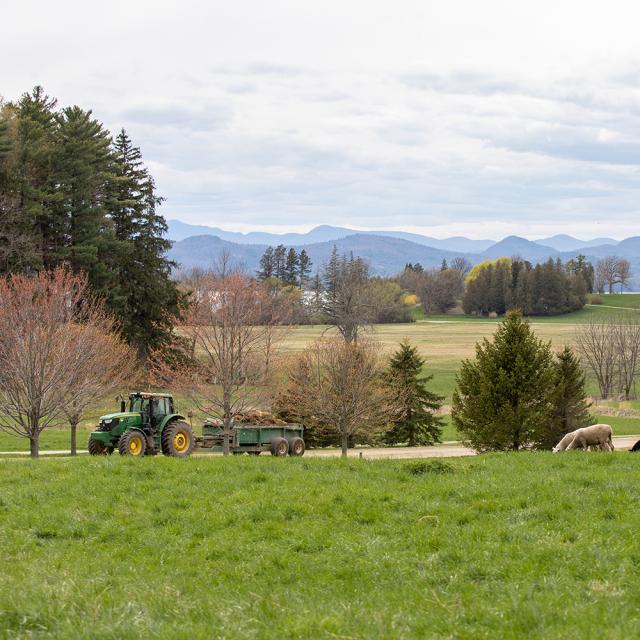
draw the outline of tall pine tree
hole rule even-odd
[[[17,123],[14,145],[15,162],[13,176],[17,207],[20,211],[22,226],[27,226],[34,239],[34,248],[38,258],[33,266],[37,268],[54,268],[57,263],[56,251],[63,241],[61,236],[63,226],[52,207],[58,198],[55,156],[57,139],[56,134],[55,108],[58,102],[47,95],[42,87],[36,86],[31,93],[24,93],[15,106]]]
[[[64,109],[56,115],[57,127],[56,131],[57,143],[54,157],[56,167],[57,197],[52,207],[59,237],[57,246],[49,257],[57,262],[65,262],[76,272],[85,272],[94,291],[106,295],[115,283],[106,263],[107,249],[105,242],[105,233],[108,223],[104,206],[112,168],[111,140],[109,132],[92,116],[91,112],[75,106]]]
[[[260,268],[257,272],[257,279],[260,281],[268,280],[274,276],[274,248],[269,245],[263,254],[260,260]]]
[[[285,283],[292,286],[298,286],[299,258],[297,253],[294,248],[290,248],[287,254],[285,266]]]
[[[299,283],[301,288],[305,288],[309,282],[309,276],[311,272],[312,263],[306,250],[302,249],[299,254],[298,258],[299,266]]]
[[[433,376],[425,376],[421,375],[425,360],[419,356],[417,348],[404,340],[391,359],[387,375],[391,384],[397,389],[402,405],[402,412],[394,422],[393,426],[385,435],[385,442],[392,444],[406,443],[410,446],[431,445],[440,442],[444,422],[435,412],[441,408],[444,398],[428,390],[427,385]]]
[[[186,300],[170,277],[170,271],[176,265],[164,256],[172,244],[163,237],[167,230],[166,222],[157,210],[163,199],[155,194],[155,183],[143,163],[139,148],[134,147],[125,131],[121,130],[113,145],[115,177],[112,184],[108,205],[116,240],[114,259],[119,273],[119,289],[113,299],[123,323],[123,331],[129,342],[137,348],[140,358],[144,359],[150,351],[161,351],[171,343],[173,322],[178,318]]]

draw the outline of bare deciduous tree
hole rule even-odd
[[[359,332],[362,326],[370,323],[373,316],[373,306],[368,296],[367,286],[369,279],[369,268],[365,261],[359,257],[338,256],[335,246],[331,257],[324,270],[325,292],[322,301],[322,309],[328,318],[329,323],[336,326],[346,342],[357,342]]]
[[[618,362],[617,349],[613,338],[610,323],[598,321],[592,321],[578,327],[576,334],[576,347],[583,361],[593,373],[598,385],[602,399],[608,398],[613,390],[617,374]]]
[[[207,416],[222,420],[224,454],[229,455],[234,418],[246,410],[263,403],[270,394],[270,383],[274,368],[273,363],[283,332],[280,328],[286,321],[271,304],[266,289],[250,277],[233,269],[225,262],[224,269],[200,277],[193,293],[193,303],[182,332],[193,341],[198,365],[188,370],[174,371],[173,379],[185,392],[198,409]]]
[[[77,379],[72,389],[68,390],[68,399],[64,406],[64,412],[71,429],[70,455],[77,454],[77,428],[88,407],[98,399],[119,389],[133,374],[137,354],[117,335],[113,322],[98,310],[91,322],[69,327],[67,331],[78,331],[82,334],[76,344]]]
[[[603,292],[606,284],[609,294],[613,293],[615,285],[620,284],[622,290],[628,286],[632,276],[629,261],[625,259],[614,256],[607,256],[596,263],[595,274],[595,287],[599,292]]]
[[[635,317],[618,317],[611,325],[612,340],[616,351],[618,362],[619,389],[625,400],[630,400],[635,393],[635,384],[640,366],[640,319]]]
[[[312,416],[320,424],[338,433],[341,441],[342,455],[346,457],[350,438],[358,434],[370,434],[386,430],[402,408],[392,385],[385,384],[379,345],[368,340],[360,340],[356,343],[337,339],[325,339],[316,342],[294,359],[289,372],[286,393],[291,406],[299,412],[298,416]]]
[[[62,267],[50,273],[42,272],[36,276],[16,275],[0,280],[0,428],[16,435],[28,438],[32,457],[38,457],[40,433],[46,428],[64,421],[65,409],[71,404],[80,402],[88,378],[101,373],[93,371],[94,351],[114,345],[105,334],[110,328],[98,300],[90,294],[85,277],[71,274]]]
[[[455,307],[458,297],[461,296],[464,290],[464,280],[458,270],[449,269],[443,270],[431,269],[421,274],[422,286],[419,292],[420,297],[425,313],[445,313]]]

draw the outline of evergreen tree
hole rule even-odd
[[[257,274],[257,279],[260,281],[264,281],[274,277],[274,248],[269,245],[263,254],[260,260],[260,268]]]
[[[176,265],[164,256],[172,244],[163,237],[167,230],[166,221],[156,210],[163,200],[155,194],[155,183],[143,163],[139,148],[135,147],[123,129],[114,141],[113,150],[115,155],[114,168],[115,175],[108,205],[115,233],[116,259],[119,271],[120,290],[112,299],[120,312],[118,316],[122,318],[124,334],[132,345],[136,347],[140,358],[144,360],[150,351],[160,351],[168,347],[171,341],[173,323],[179,317],[186,300],[170,277],[170,271]]]
[[[544,343],[537,339],[530,326],[517,311],[510,311],[496,332],[492,341],[486,339],[476,345],[476,359],[463,361],[456,378],[457,386],[453,396],[452,418],[455,426],[466,442],[478,451],[503,450],[518,450],[534,441],[538,431],[550,418],[552,404],[551,397],[555,380],[555,368],[549,343]]]
[[[108,182],[111,178],[112,159],[110,135],[97,120],[91,117],[91,111],[85,111],[77,107],[69,107],[62,110],[56,117],[57,128],[56,135],[58,140],[55,152],[55,160],[58,197],[52,206],[57,224],[56,230],[60,237],[55,248],[48,254],[49,260],[68,263],[74,272],[85,272],[94,291],[105,295],[115,283],[109,276],[105,258],[108,252],[104,240],[107,223],[104,206]]]
[[[15,107],[17,123],[15,142],[15,164],[13,177],[17,203],[23,224],[28,226],[29,232],[34,238],[34,245],[39,258],[35,267],[53,268],[57,265],[56,250],[63,242],[62,233],[63,224],[57,219],[52,209],[52,205],[58,197],[54,160],[56,145],[56,133],[55,110],[57,101],[47,95],[42,87],[36,86],[32,92],[23,94]]]
[[[444,423],[442,418],[436,416],[435,412],[441,408],[444,398],[428,390],[427,385],[433,376],[422,376],[421,372],[425,362],[419,355],[416,347],[411,345],[408,341],[404,341],[391,359],[387,375],[391,384],[397,388],[399,397],[402,403],[402,412],[394,422],[393,426],[385,435],[386,442],[391,444],[406,443],[410,446],[432,445],[440,441]]]
[[[285,268],[284,280],[286,284],[293,286],[298,286],[299,263],[300,264],[298,255],[294,248],[290,248],[287,254]]]
[[[273,276],[284,282],[286,277],[286,263],[287,251],[285,245],[278,245],[274,250],[274,263]]]
[[[567,262],[566,268],[567,272],[581,277],[584,281],[587,293],[593,293],[594,287],[594,283],[595,271],[592,263],[588,261],[584,255],[580,254]]]
[[[305,288],[309,281],[309,275],[311,272],[312,263],[305,249],[302,249],[298,257],[299,265],[299,279],[300,287]]]
[[[552,407],[550,419],[540,424],[536,430],[534,441],[537,448],[544,449],[551,449],[568,432],[593,424],[594,420],[589,412],[590,404],[587,400],[585,385],[586,379],[578,358],[570,347],[566,346],[556,357],[554,365],[554,382],[551,394],[551,403]]]
[[[442,271],[446,271],[448,268],[448,264],[446,258],[443,258],[440,270]]]

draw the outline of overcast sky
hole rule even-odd
[[[534,238],[563,231],[582,237],[609,235],[620,238],[640,233],[640,3],[632,1],[520,0],[331,0],[119,1],[23,1],[3,4],[0,43],[0,96],[12,100],[39,83],[63,105],[76,104],[89,109],[113,131],[125,126],[141,151],[167,201],[162,209],[166,217],[231,229],[304,230],[319,223],[363,228],[395,228],[444,236],[456,234],[492,239],[512,232]]]

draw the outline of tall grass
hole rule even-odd
[[[0,633],[3,637],[100,638],[625,638],[637,636],[637,603],[640,596],[640,511],[637,506],[640,459],[633,454],[497,454],[447,462],[417,463],[290,459],[93,459],[2,462],[0,468],[0,556],[3,572],[0,582]]]

